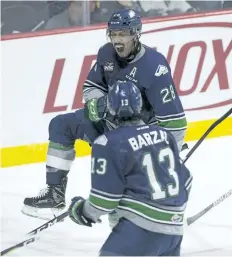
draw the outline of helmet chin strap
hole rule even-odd
[[[141,44],[138,37],[136,36],[134,39],[134,47],[129,55],[126,59],[129,61],[132,61],[140,51],[141,49]]]

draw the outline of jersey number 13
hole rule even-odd
[[[160,163],[165,162],[166,157],[167,158],[169,159],[169,165],[168,169],[169,175],[173,180],[174,183],[169,183],[171,184],[166,185],[166,188],[162,188],[162,186],[158,180],[157,179],[157,172],[156,172],[154,167],[151,153],[146,153],[143,158],[142,164],[146,169],[147,174],[149,181],[151,187],[153,192],[152,195],[152,199],[156,200],[160,199],[164,199],[168,196],[172,196],[171,197],[175,196],[179,194],[179,180],[178,175],[175,170],[175,160],[173,152],[170,148],[164,148],[159,152],[158,156],[158,160]]]

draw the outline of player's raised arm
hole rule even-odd
[[[179,150],[181,148],[183,141],[187,125],[186,119],[182,104],[178,95],[172,76],[170,67],[165,57],[161,53],[156,52],[156,63],[153,75],[151,84],[145,90],[147,98],[154,109],[156,114],[156,118],[158,122],[158,125],[164,127],[173,133],[178,144]]]

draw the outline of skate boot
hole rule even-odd
[[[29,216],[42,219],[47,220],[53,219],[56,216],[61,214],[64,210],[66,206],[65,199],[65,194],[67,182],[67,176],[62,179],[61,185],[47,185],[47,187],[39,192],[38,196],[34,197],[28,197],[24,199],[24,205],[22,209],[22,213]]]

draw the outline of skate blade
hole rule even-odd
[[[65,208],[60,209],[52,208],[40,209],[33,207],[26,206],[24,205],[21,211],[24,215],[31,217],[48,221],[63,213],[65,209]]]

